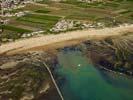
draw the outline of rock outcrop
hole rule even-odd
[[[98,66],[100,65],[101,66],[107,69],[117,71],[121,73],[127,74],[128,75],[132,75],[133,77],[133,61],[132,63],[133,57],[133,42],[132,37],[133,39],[133,35],[132,33],[128,33],[126,34],[121,36],[115,37],[111,37],[107,38],[104,40],[98,40],[85,42],[87,48],[87,52],[88,56],[92,61],[92,62]]]

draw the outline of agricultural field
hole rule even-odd
[[[5,14],[1,13],[0,20],[0,100],[124,100],[133,100],[133,96],[131,95],[133,92],[133,23],[133,0],[103,0],[103,2],[99,2],[87,3],[86,0],[43,0],[40,2],[32,2],[25,4],[23,8],[13,9],[8,9],[4,10]],[[69,31],[75,31],[73,32],[67,32]]]
[[[0,26],[1,29],[3,27],[4,30],[1,36],[2,39],[3,37],[5,42],[7,40],[4,38],[12,39],[14,40],[20,38],[24,34],[29,34],[30,32],[43,31],[42,34],[56,34],[52,32],[50,32],[50,30],[56,23],[62,19],[74,20],[82,22],[95,23],[104,23],[106,27],[110,27],[118,25],[124,23],[133,23],[133,13],[132,0],[116,0],[105,2],[98,2],[88,4],[88,3],[83,2],[79,2],[75,0],[70,0],[58,2],[54,2],[47,0],[46,0],[36,3],[27,4],[26,7],[15,10],[12,10],[9,12],[14,13],[27,11],[24,16],[18,17],[14,16],[16,17],[9,18],[10,20],[9,24],[2,26]],[[10,36],[10,34],[15,34],[15,36]]]

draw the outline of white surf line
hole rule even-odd
[[[21,40],[16,41],[11,43],[3,44],[0,46],[0,54],[1,54],[10,50],[13,50],[15,48],[21,48],[17,50],[14,51],[18,51],[17,52],[29,49],[36,47],[49,45],[52,44],[59,42],[61,42],[71,40],[83,38],[91,38],[104,37],[113,36],[117,35],[122,34],[125,32],[132,31],[133,33],[133,24],[130,24],[132,25],[117,27],[112,28],[96,29],[90,29],[86,30],[74,31],[65,33],[61,33],[56,35],[53,34],[49,35],[45,35],[41,37],[37,37]],[[19,47],[24,47],[22,48]]]

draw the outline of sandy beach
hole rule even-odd
[[[51,45],[51,46],[56,43],[60,43],[65,42],[66,44],[68,43],[64,41],[70,41],[80,39],[85,40],[83,39],[95,38],[93,39],[98,38],[113,36],[123,34],[126,32],[133,32],[133,26],[132,24],[130,25],[117,27],[111,28],[98,29],[94,29],[82,30],[69,32],[57,34],[58,35],[45,35],[40,37],[36,37],[27,39],[19,40],[14,42],[3,44],[0,46],[0,54],[2,54],[6,52],[11,53],[17,53],[21,51],[31,50],[33,48],[49,46]]]

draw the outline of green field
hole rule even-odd
[[[88,3],[79,2],[75,0],[69,0],[62,2],[52,2],[48,0],[43,0],[45,1],[40,2],[40,4],[30,4],[26,5],[26,7],[11,11],[11,12],[28,11],[29,11],[29,13],[22,17],[16,18],[18,17],[13,17],[8,25],[4,26],[5,32],[4,30],[4,34],[14,33],[18,34],[17,33],[21,34],[30,32],[35,31],[41,30],[45,31],[44,34],[45,34],[49,33],[49,29],[53,27],[59,20],[63,18],[68,19],[77,20],[85,22],[101,22],[105,23],[106,26],[112,26],[122,23],[133,23],[133,1],[131,0],[114,0],[106,2],[98,2],[88,4]],[[114,18],[116,20],[115,23],[113,22]]]
[[[42,28],[46,30],[49,29],[55,24],[56,24],[56,22],[61,18],[57,16],[43,15],[33,14],[29,14],[25,16],[17,19],[18,21],[22,21],[31,23],[32,24],[33,23],[42,25],[44,28]]]
[[[18,28],[13,26],[7,25],[4,25],[0,26],[0,28],[3,28],[5,30],[9,30],[21,33],[32,32],[30,30],[22,29],[23,28]]]

